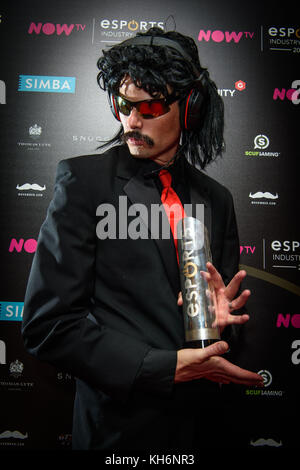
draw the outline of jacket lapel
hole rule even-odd
[[[145,213],[141,212],[139,215],[148,230],[148,236],[153,240],[153,245],[159,252],[168,278],[169,278],[176,299],[180,288],[180,281],[175,246],[172,238],[153,238],[154,228],[151,218],[151,207],[154,203],[161,207],[161,203],[160,195],[153,178],[145,178],[145,165],[133,159],[130,155],[129,157],[133,161],[123,161],[118,170],[118,177],[128,180],[124,184],[123,189],[131,204],[143,204],[146,208]],[[169,222],[164,211],[161,211],[162,223],[169,227]],[[125,155],[120,156],[127,160]]]
[[[145,178],[145,163],[133,158],[126,147],[120,146],[120,156],[117,171],[117,177],[125,180],[123,189],[129,200],[133,204],[143,204],[146,208],[147,218],[142,212],[140,215],[143,222],[146,226],[148,230],[148,235],[152,240],[154,245],[159,251],[166,272],[172,286],[175,297],[177,298],[180,287],[180,280],[175,247],[172,238],[168,239],[156,239],[152,238],[153,229],[151,218],[151,204],[162,205],[159,193],[153,178]],[[210,240],[212,236],[212,229],[211,206],[209,188],[207,187],[206,180],[202,173],[197,170],[184,159],[186,180],[190,190],[190,195],[192,206],[192,215],[196,217],[196,204],[204,204],[204,221],[207,228]],[[168,223],[167,217],[164,211],[162,213],[163,223]]]
[[[143,222],[146,226],[148,230],[148,237],[153,239],[153,243],[159,251],[165,269],[173,290],[175,297],[177,298],[180,287],[179,274],[177,262],[175,246],[172,238],[153,238],[155,231],[154,222],[151,217],[151,208],[154,203],[158,207],[162,205],[159,193],[153,178],[144,178],[144,168],[140,168],[137,173],[130,178],[122,188],[132,204],[143,204],[146,209],[145,213],[142,212],[139,214]],[[164,211],[161,211],[162,223],[169,227],[169,223],[166,215]]]

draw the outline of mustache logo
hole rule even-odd
[[[271,438],[267,439],[260,438],[255,441],[250,440],[252,441],[249,443],[253,446],[263,446],[278,447],[282,446],[282,441],[278,442],[277,442]]]
[[[278,197],[278,196],[277,192],[274,196],[272,193],[268,192],[263,192],[259,191],[253,194],[250,191],[249,196],[249,197],[253,199],[260,198],[273,199],[277,199]]]
[[[17,184],[16,189],[21,190],[29,190],[44,191],[46,188],[45,184],[43,187],[38,184],[32,184],[26,183],[22,185]]]
[[[24,434],[16,430],[14,431],[10,431],[9,430],[2,432],[0,435],[0,439],[12,438],[19,439],[27,439],[28,437],[28,433]]]
[[[132,138],[138,140],[144,141],[148,146],[153,147],[154,145],[154,141],[149,136],[141,134],[139,131],[127,131],[122,137],[122,141],[126,143],[128,139]]]

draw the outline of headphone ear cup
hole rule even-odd
[[[117,105],[115,99],[114,95],[113,94],[109,92],[108,95],[109,102],[112,113],[115,118],[119,121],[120,121],[120,118]]]
[[[197,130],[201,127],[202,123],[205,113],[205,101],[204,96],[201,90],[194,87],[190,92],[188,96],[180,102],[180,115],[181,129],[190,131]]]

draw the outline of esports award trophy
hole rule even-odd
[[[199,271],[207,271],[206,263],[211,260],[209,239],[206,227],[199,219],[192,217],[185,217],[179,222],[177,227],[178,241],[178,249],[180,273],[181,286],[183,301],[183,309],[186,347],[198,347],[203,348],[216,341],[220,340],[220,333],[216,322],[213,289]]]

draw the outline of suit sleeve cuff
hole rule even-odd
[[[139,391],[143,390],[152,393],[165,396],[171,394],[174,384],[174,379],[177,361],[177,352],[157,349],[150,349],[145,356],[142,364],[135,379],[135,390]]]

